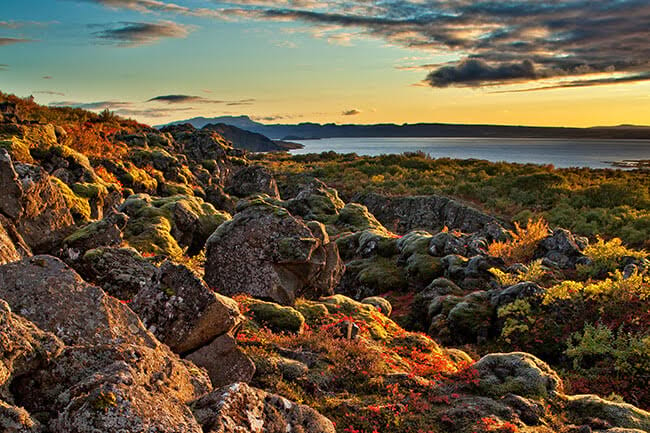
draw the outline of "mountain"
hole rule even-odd
[[[202,128],[206,125],[220,123],[234,126],[252,132],[264,135],[272,139],[293,140],[344,137],[503,137],[516,138],[527,137],[550,138],[593,138],[626,139],[650,139],[650,127],[623,126],[583,128],[548,127],[486,125],[452,124],[436,123],[398,124],[380,124],[364,125],[350,124],[340,125],[331,123],[327,124],[310,123],[290,124],[265,124],[254,121],[247,116],[223,116],[212,118],[201,117],[170,123],[175,124],[189,123],[198,128]]]

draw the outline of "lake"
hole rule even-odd
[[[410,138],[399,137],[393,138],[358,138],[332,138],[313,140],[291,140],[306,146],[302,149],[290,151],[294,154],[318,153],[326,151],[334,151],[340,153],[353,153],[370,156],[421,151],[435,158],[446,157],[460,159],[474,158],[497,162],[502,161],[520,163],[551,164],[557,167],[576,167],[609,168],[613,167],[609,162],[627,160],[650,160],[650,140],[567,139],[521,138],[464,138],[452,137]]]

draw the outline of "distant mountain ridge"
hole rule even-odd
[[[198,128],[211,124],[225,124],[266,136],[274,140],[288,140],[355,137],[486,137],[521,138],[525,137],[540,138],[649,139],[650,139],[650,127],[644,126],[625,125],[584,128],[484,125],[429,123],[405,124],[377,124],[369,125],[347,124],[346,125],[309,123],[291,124],[264,124],[253,120],[247,116],[224,116],[212,118],[200,117],[170,123],[170,125],[188,123]]]

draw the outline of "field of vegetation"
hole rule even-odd
[[[627,244],[647,248],[650,244],[650,177],[647,171],[630,171],[581,168],[557,169],[549,165],[499,163],[477,160],[432,159],[421,153],[369,157],[329,152],[309,155],[267,154],[258,156],[258,161],[272,169],[281,185],[290,185],[297,176],[314,176],[336,189],[344,200],[350,200],[356,193],[371,192],[393,195],[411,195],[442,194],[469,202],[490,213],[507,220],[525,223],[528,219],[542,216],[552,226],[562,226],[578,234],[591,237],[598,235],[608,238],[619,237]]]

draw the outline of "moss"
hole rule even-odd
[[[347,203],[339,212],[339,216],[335,223],[335,225],[354,232],[369,229],[376,230],[383,233],[389,233],[383,226],[368,210],[365,206],[355,203]]]
[[[27,163],[34,163],[34,159],[32,157],[30,153],[29,144],[18,137],[14,136],[4,140],[0,140],[0,147],[4,148],[11,154],[12,160]]]
[[[94,198],[105,197],[108,195],[108,191],[106,187],[98,183],[76,183],[72,185],[72,189],[78,196],[89,199]]]
[[[388,340],[401,333],[399,326],[394,322],[381,313],[377,312],[376,307],[356,301],[343,295],[336,295],[321,299],[319,302],[326,306],[330,314],[340,314],[353,317],[357,321],[363,322],[367,327],[371,337],[377,340]]]
[[[149,218],[130,219],[125,230],[125,239],[129,245],[144,253],[163,254],[173,258],[182,256],[183,252],[178,243],[171,235],[171,223],[165,218],[161,216],[154,216]]]
[[[319,242],[317,239],[309,237],[302,238],[290,237],[277,239],[277,252],[278,250],[280,260],[284,262],[300,262],[307,261],[312,250]]]
[[[361,302],[365,304],[371,305],[378,309],[380,312],[388,317],[392,311],[392,306],[388,300],[382,297],[378,296],[372,296],[374,297],[369,297],[362,300]]]
[[[306,323],[310,326],[316,326],[321,325],[329,314],[327,307],[321,303],[300,298],[296,300],[294,307],[297,310],[302,314],[305,319]]]
[[[631,429],[637,429],[643,431],[650,431],[650,413],[625,403],[617,403],[609,401],[594,395],[576,395],[574,396],[568,396],[567,406],[569,417],[572,421],[580,424],[585,423],[595,418],[604,419],[616,427]]]
[[[357,279],[360,283],[370,287],[376,288],[380,292],[386,292],[392,290],[404,290],[407,286],[407,281],[405,277],[404,272],[396,263],[396,259],[392,259],[376,256],[369,259],[358,260],[350,263],[347,265],[350,273],[358,269]]]
[[[167,196],[180,195],[178,194],[189,196],[193,196],[195,191],[189,186],[184,184],[176,183],[165,182],[160,185],[159,192],[162,195]]]
[[[250,310],[253,314],[256,321],[276,332],[285,332],[300,333],[304,329],[305,319],[300,312],[293,308],[279,305],[271,302],[267,302],[258,300],[250,299],[248,306]]]
[[[428,284],[434,279],[442,275],[443,271],[440,257],[433,257],[428,254],[416,253],[410,256],[407,260],[406,271],[409,279],[424,284]]]
[[[67,206],[69,209],[76,222],[84,222],[90,220],[91,215],[91,211],[88,199],[77,196],[63,181],[55,177],[50,178],[62,194]]]

